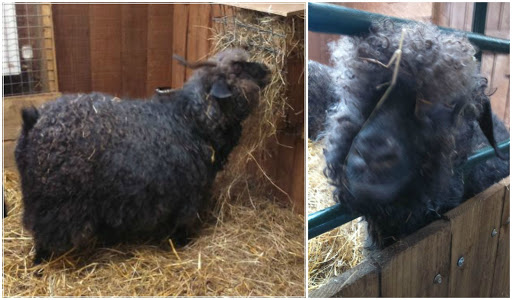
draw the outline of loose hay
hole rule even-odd
[[[359,218],[308,241],[308,287],[309,291],[317,289],[328,282],[332,278],[357,265],[363,260],[363,244],[366,237],[366,232],[365,225]],[[327,179],[322,172],[325,167],[325,160],[323,154],[323,145],[322,141],[315,143],[308,140],[308,207],[309,213],[321,210],[335,204],[332,194],[334,188],[328,184]]]
[[[224,204],[224,221],[207,225],[201,232],[201,237],[182,249],[175,249],[169,245],[120,245],[110,248],[94,248],[77,251],[38,267],[32,268],[33,244],[30,236],[21,226],[22,205],[18,179],[15,173],[5,172],[4,177],[4,193],[9,215],[4,220],[4,269],[3,297],[26,296],[182,296],[304,296],[303,217],[266,199],[252,198],[253,205]]]
[[[268,143],[279,143],[275,138],[279,124],[283,122],[287,105],[286,87],[287,61],[294,56],[304,60],[304,17],[282,17],[245,9],[233,8],[233,15],[228,15],[226,7],[222,5],[224,17],[214,19],[214,26],[212,30],[213,52],[215,53],[231,47],[237,47],[246,49],[253,60],[264,63],[271,69],[271,79],[269,84],[262,92],[260,104],[244,123],[243,133],[238,145],[231,154],[224,171],[218,175],[215,185],[215,194],[221,206],[227,201],[235,202],[237,198],[245,201],[250,198],[249,187],[258,186],[252,190],[261,192],[277,190],[281,193],[286,193],[274,183],[273,179],[267,176],[261,163],[268,155],[265,150]],[[252,166],[253,170],[249,171]]]

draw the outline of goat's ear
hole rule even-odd
[[[232,93],[225,79],[217,79],[212,85],[210,92],[211,95],[217,98],[222,99],[228,98],[232,96]]]
[[[496,154],[499,158],[503,160],[507,160],[507,157],[503,154],[502,154],[498,148],[497,143],[494,136],[492,112],[491,105],[489,100],[486,96],[482,101],[482,106],[483,110],[478,118],[478,122],[479,126],[486,137],[490,144],[494,149]]]

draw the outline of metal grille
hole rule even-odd
[[[3,80],[3,96],[9,96],[24,95],[56,91],[55,59],[53,39],[53,32],[51,14],[51,6],[48,4],[24,4],[4,3],[3,6]]]

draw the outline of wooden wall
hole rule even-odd
[[[53,9],[59,78],[60,82],[59,87],[61,92],[84,92],[99,91],[113,94],[120,97],[140,98],[149,97],[157,86],[180,87],[191,73],[172,59],[172,54],[178,54],[189,60],[204,59],[210,50],[209,31],[213,16],[220,13],[219,5],[195,4],[71,4],[54,4]]]
[[[454,3],[378,3],[359,3],[337,3],[335,4],[353,8],[396,17],[421,21],[430,21],[437,25],[470,31],[473,19],[473,9],[474,3],[466,3],[462,2]],[[509,90],[510,85],[509,54],[497,54],[485,51],[482,57],[482,72],[489,80],[489,92],[496,91],[491,97],[491,102],[493,110],[504,122],[508,129],[510,124],[510,97]],[[506,39],[510,39],[510,2],[490,2],[488,6],[485,33],[487,35]],[[326,43],[338,39],[340,35],[324,34],[309,31],[308,59],[315,60],[325,64],[330,64],[329,59],[330,55]]]
[[[309,293],[309,297],[510,297],[510,234],[509,230],[510,222],[510,183],[508,177],[478,195],[445,214],[445,219],[434,222],[379,253],[375,253],[372,257],[350,270],[331,280],[325,285]],[[461,265],[457,264],[462,256],[464,261]]]

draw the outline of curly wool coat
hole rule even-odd
[[[492,114],[488,97],[484,93],[488,83],[479,73],[478,62],[474,59],[475,49],[464,36],[443,33],[434,26],[420,23],[400,26],[388,21],[383,21],[372,26],[370,33],[360,37],[343,38],[331,45],[333,68],[332,78],[341,101],[328,117],[326,133],[326,174],[336,189],[333,196],[348,209],[363,216],[368,222],[370,245],[382,248],[409,234],[437,218],[444,212],[460,203],[464,199],[479,192],[508,174],[509,161],[496,159],[477,167],[478,171],[468,173],[475,177],[465,180],[461,168],[470,154],[487,140],[492,146],[496,146]],[[391,80],[393,68],[386,68],[371,59],[387,64],[397,49],[401,38],[402,27],[405,31],[397,83],[379,109],[375,108]],[[505,139],[509,135],[503,125],[495,118],[499,140]]]
[[[75,246],[79,248],[96,236],[107,243],[141,238],[169,236],[182,243],[198,230],[199,214],[207,210],[210,188],[217,172],[222,168],[230,152],[237,143],[241,133],[241,123],[258,103],[260,90],[267,84],[268,68],[261,64],[247,62],[248,54],[241,50],[229,50],[217,55],[214,59],[216,66],[199,68],[185,86],[168,97],[161,97],[160,101],[125,101],[100,93],[64,96],[37,109],[27,109],[23,111],[24,126],[15,151],[17,165],[21,175],[24,209],[23,224],[33,235],[36,248],[35,263],[48,258],[52,252],[61,253]],[[223,95],[216,97],[220,90]]]

